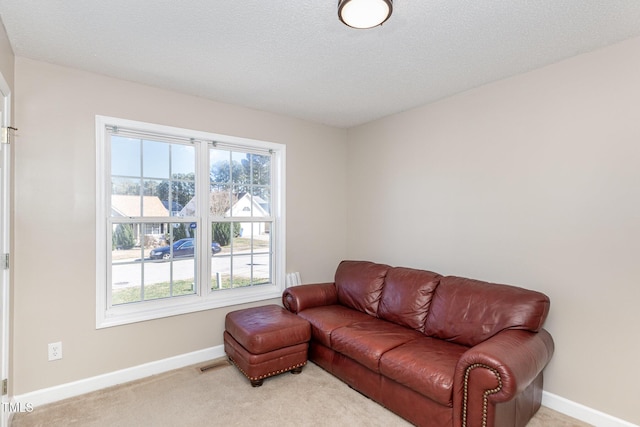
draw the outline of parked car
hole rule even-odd
[[[194,238],[185,238],[174,242],[172,246],[164,246],[156,248],[150,251],[149,258],[152,259],[169,259],[173,256],[174,258],[183,257],[194,257]],[[218,242],[211,242],[211,251],[213,255],[221,251],[221,247]]]

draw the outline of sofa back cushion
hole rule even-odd
[[[536,332],[540,330],[548,314],[550,303],[549,298],[542,293],[513,286],[493,284],[476,280],[450,276],[442,277],[432,300],[425,328],[425,334],[472,347],[505,329],[522,329]]]
[[[398,267],[388,270],[378,309],[378,317],[413,329],[420,332],[424,332],[427,315],[433,294],[439,282],[440,275],[429,271]]]
[[[386,274],[390,267],[388,265],[380,264],[364,261],[342,261],[338,267],[335,276],[335,283],[337,291],[338,302],[343,305],[368,314],[375,317],[377,314],[379,302]]]

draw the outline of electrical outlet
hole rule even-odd
[[[54,343],[49,343],[48,346],[48,360],[50,361],[62,359],[62,344],[61,342],[58,342]]]

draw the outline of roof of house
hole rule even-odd
[[[128,217],[137,217],[142,216],[141,211],[141,196],[125,195],[112,195],[111,200],[112,210],[118,215]],[[143,215],[149,217],[160,217],[169,216],[169,212],[160,199],[156,196],[142,196]]]

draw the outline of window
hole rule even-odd
[[[284,287],[284,177],[285,145],[106,117],[96,116],[97,163],[97,243],[96,318],[98,328],[111,326],[235,304],[279,297]]]

